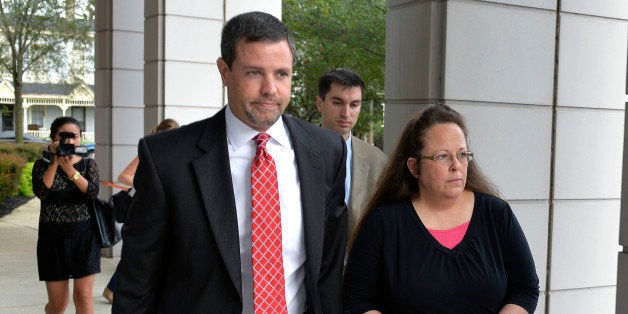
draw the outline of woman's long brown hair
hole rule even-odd
[[[427,129],[437,124],[454,123],[459,126],[468,142],[468,134],[464,117],[447,105],[435,104],[418,113],[407,123],[403,130],[398,143],[379,178],[374,192],[369,200],[363,216],[358,226],[350,238],[349,249],[365,218],[375,209],[383,205],[396,202],[410,201],[412,197],[419,194],[418,181],[407,168],[407,159],[411,157],[416,158],[424,148],[424,137]],[[500,197],[499,191],[487,178],[475,161],[471,161],[468,165],[465,189],[495,196]]]

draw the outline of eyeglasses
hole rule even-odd
[[[472,160],[473,158],[473,153],[468,151],[466,152],[461,152],[457,154],[453,155],[448,153],[440,154],[431,156],[427,156],[419,155],[420,159],[428,159],[443,164],[444,164],[454,160],[453,159],[454,155],[461,164],[465,164]]]

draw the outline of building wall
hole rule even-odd
[[[145,129],[148,130],[164,118],[173,118],[182,125],[211,116],[222,108],[225,102],[222,84],[216,65],[220,52],[221,31],[223,24],[233,16],[245,12],[255,10],[268,12],[281,18],[281,1],[226,0],[222,1],[185,0],[183,1],[145,1],[145,31],[144,100],[145,104],[144,113]]]
[[[621,0],[515,0],[493,1],[458,0],[442,1],[410,0],[388,0],[386,75],[386,109],[385,150],[389,152],[408,117],[427,104],[444,101],[467,116],[471,135],[470,144],[479,162],[512,205],[530,242],[541,283],[542,294],[537,313],[600,313],[627,313],[628,257],[620,253],[620,288],[616,288],[617,277],[621,174],[625,118],[628,2]],[[137,140],[162,118],[173,118],[184,124],[212,115],[225,103],[224,90],[214,63],[219,55],[220,30],[225,20],[243,11],[260,10],[281,16],[281,1],[205,1],[199,0],[153,1],[97,0],[96,44],[96,125],[98,152],[96,157],[104,179],[113,179],[136,153]],[[622,244],[628,243],[628,206],[624,205]]]
[[[96,160],[99,167],[99,173],[102,180],[117,181],[117,176],[134,157],[137,151],[137,142],[144,133],[143,113],[144,105],[143,95],[144,7],[142,1],[110,0],[96,0],[95,43],[95,94]],[[111,189],[104,186],[100,190],[100,197],[105,198],[111,195]],[[118,256],[121,245],[119,244],[114,247],[113,253]],[[105,253],[112,254],[111,250]]]
[[[628,109],[624,118],[624,134],[623,157],[623,170],[621,206],[620,225],[620,233],[619,242],[623,249],[619,254],[618,261],[617,284],[617,289],[616,300],[617,304],[616,309],[616,313],[628,313]],[[628,105],[628,97],[626,97],[626,102]],[[628,95],[628,83],[626,92]]]
[[[391,151],[407,118],[428,104],[444,101],[467,117],[470,133],[470,148],[475,154],[474,160],[480,164],[510,203],[522,224],[534,255],[542,293],[536,313],[598,313],[615,313],[616,302],[617,266],[621,181],[622,152],[626,90],[626,72],[628,29],[628,2],[620,0],[595,1],[575,0],[550,1],[532,0],[486,1],[464,0],[435,1],[389,0],[387,21],[385,151]]]

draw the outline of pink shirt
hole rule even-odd
[[[446,230],[440,230],[428,229],[431,235],[442,245],[448,248],[448,249],[452,249],[461,242],[468,228],[470,221],[469,221],[459,226]]]

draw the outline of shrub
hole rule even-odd
[[[26,144],[16,144],[16,152],[25,159],[29,162],[33,162],[42,157],[43,150],[47,149],[47,145],[38,143],[28,143]]]
[[[19,194],[28,197],[33,197],[35,196],[33,192],[32,181],[32,170],[34,163],[35,162],[27,162],[23,169],[22,174],[19,181]]]
[[[24,158],[18,155],[12,154],[0,153],[0,202],[4,201],[8,197],[14,195],[18,192],[19,180],[26,162]]]
[[[30,161],[34,162],[42,156],[42,150],[47,149],[47,145],[38,143],[18,144],[10,142],[0,142],[0,153],[3,153],[11,155],[18,155],[25,159],[26,161]]]

